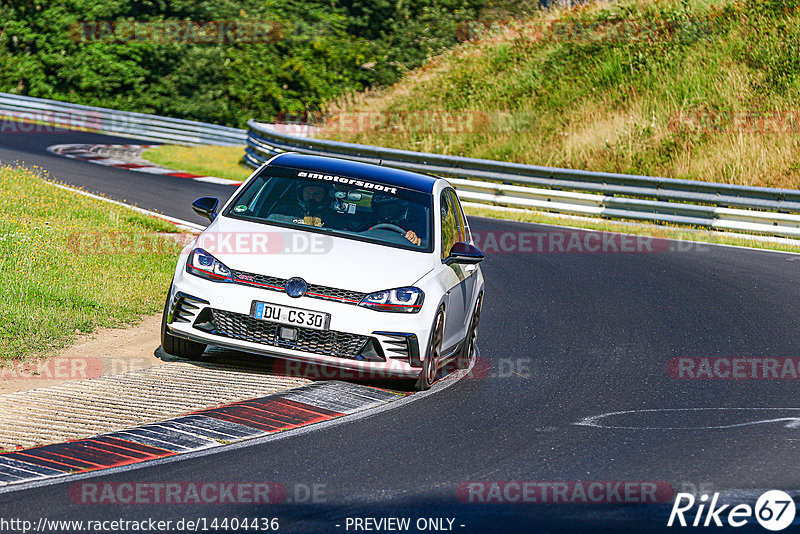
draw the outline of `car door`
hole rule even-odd
[[[461,264],[464,275],[464,279],[460,282],[464,287],[464,322],[463,327],[465,332],[468,327],[471,316],[471,306],[476,296],[477,282],[478,278],[477,274],[478,264]],[[447,189],[456,216],[459,233],[459,241],[470,244],[474,244],[468,223],[462,207],[455,190]]]
[[[468,277],[465,265],[453,263],[449,265],[443,265],[443,282],[446,292],[446,309],[442,348],[443,354],[448,355],[451,351],[465,336],[465,319],[468,294],[466,281]],[[464,227],[458,224],[460,206],[453,202],[454,190],[446,189],[441,194],[440,203],[442,238],[442,263],[446,260],[452,245],[464,238]]]

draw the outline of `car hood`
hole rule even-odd
[[[286,229],[279,227],[222,217],[218,217],[198,238],[196,245],[206,250],[231,269],[284,278],[301,277],[309,283],[362,292],[370,292],[412,285],[435,267],[434,254],[417,252],[313,232]]]

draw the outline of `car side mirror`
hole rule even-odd
[[[217,215],[217,211],[219,204],[219,200],[214,197],[203,197],[195,200],[192,204],[193,211],[200,216],[208,218],[212,223]]]
[[[457,242],[452,246],[448,256],[445,260],[445,264],[449,265],[454,263],[465,264],[476,264],[481,262],[484,258],[484,254],[478,247],[464,242]]]

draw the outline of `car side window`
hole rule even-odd
[[[471,236],[469,228],[466,222],[466,219],[456,193],[453,189],[446,190],[449,194],[450,199],[456,219],[458,231],[458,241],[466,243],[471,243]]]
[[[459,241],[459,233],[456,212],[452,204],[448,190],[444,190],[441,196],[441,216],[442,238],[442,261],[448,256],[453,244]]]

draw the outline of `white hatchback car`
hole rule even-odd
[[[456,368],[467,367],[474,352],[485,283],[479,266],[484,254],[473,244],[470,228],[454,189],[445,179],[385,167],[331,158],[284,152],[258,168],[219,211],[217,199],[206,197],[193,202],[194,210],[210,219],[211,225],[182,251],[167,299],[162,324],[162,348],[168,354],[197,360],[209,344],[286,359],[357,371],[364,376],[416,378],[416,389],[429,389],[443,365],[454,360]]]

